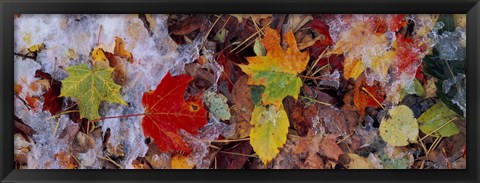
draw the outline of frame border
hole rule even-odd
[[[411,181],[434,182],[480,182],[478,173],[480,165],[478,158],[479,148],[479,104],[480,82],[479,78],[480,66],[479,61],[480,35],[480,0],[387,0],[278,0],[265,0],[261,1],[249,0],[144,0],[18,0],[1,0],[0,5],[1,18],[0,23],[1,27],[0,31],[1,37],[0,54],[3,61],[0,74],[0,86],[6,87],[0,93],[0,115],[2,120],[0,126],[1,140],[0,149],[0,182],[154,182],[210,182],[214,181],[251,182],[271,182],[275,181],[294,182],[302,181],[317,182],[404,182]],[[242,170],[238,171],[220,170],[142,170],[133,171],[125,170],[15,170],[13,163],[13,70],[13,17],[15,13],[29,14],[42,14],[46,13],[61,14],[68,14],[77,13],[88,14],[103,13],[107,14],[132,13],[278,13],[426,13],[467,13],[467,85],[467,170],[461,170]]]

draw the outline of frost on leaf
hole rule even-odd
[[[101,102],[104,101],[126,105],[127,105],[120,94],[121,87],[113,82],[111,75],[114,69],[112,68],[98,68],[94,67],[91,70],[86,64],[79,65],[65,68],[70,75],[62,81],[62,87],[60,96],[71,97],[75,98],[79,107],[81,118],[86,118],[90,120],[101,118],[98,111]]]
[[[414,118],[412,110],[408,107],[404,105],[400,105],[388,111],[387,115],[383,118],[379,128],[380,132],[380,135],[384,141],[393,146],[405,146],[411,143],[416,143],[419,132],[418,131],[418,124],[416,119]]]
[[[151,136],[162,151],[183,151],[187,153],[191,152],[191,151],[179,133],[180,129],[182,129],[191,134],[196,134],[198,129],[206,124],[207,113],[202,104],[200,99],[192,99],[185,101],[184,96],[185,91],[189,83],[193,78],[188,75],[182,75],[174,77],[167,73],[155,90],[148,92],[143,95],[142,102],[145,107],[145,115],[142,124],[145,136]]]
[[[253,127],[250,134],[250,142],[254,150],[258,155],[262,161],[266,164],[276,157],[279,152],[279,148],[280,148],[285,144],[289,125],[288,117],[283,107],[276,109],[271,105],[267,107],[259,106],[255,106],[252,116],[251,124]]]
[[[265,105],[273,104],[278,108],[281,104],[282,99],[289,95],[297,99],[303,81],[296,75],[305,70],[309,59],[308,53],[299,51],[292,31],[283,36],[288,46],[287,50],[283,50],[280,44],[280,35],[273,29],[267,28],[265,36],[261,41],[266,51],[266,56],[246,57],[249,62],[249,65],[238,65],[249,77],[248,84],[251,85],[261,85],[265,86],[265,90],[262,96],[262,104]]]
[[[203,97],[207,107],[212,114],[217,118],[221,120],[229,120],[231,117],[230,111],[229,107],[227,103],[227,99],[223,94],[214,92],[209,90],[204,93]]]

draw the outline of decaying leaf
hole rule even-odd
[[[48,91],[43,94],[44,100],[42,110],[48,110],[53,116],[62,110],[63,101],[64,97],[59,97],[62,84],[61,82],[52,78],[49,74],[44,72],[40,70],[37,70],[35,74],[36,77],[39,77],[47,81],[51,82],[50,86],[48,90]]]
[[[405,146],[411,143],[417,143],[418,132],[419,133],[417,120],[414,118],[412,110],[408,107],[404,105],[400,105],[388,111],[388,114],[383,118],[379,129],[380,135],[384,141],[393,146]]]
[[[204,103],[205,101],[206,106],[209,110],[217,119],[224,120],[229,120],[231,117],[231,115],[229,107],[227,103],[227,99],[223,94],[214,92],[209,90],[206,90],[203,96]]]
[[[62,88],[59,96],[70,97],[77,99],[77,103],[80,111],[80,117],[92,120],[100,118],[98,111],[101,102],[104,101],[126,105],[127,105],[120,94],[121,87],[113,82],[111,75],[114,69],[112,68],[98,68],[94,66],[91,70],[85,63],[80,65],[73,66],[66,68],[69,75],[66,79],[62,80]]]
[[[348,163],[348,168],[351,169],[375,169],[375,168],[372,164],[370,160],[367,158],[362,157],[356,154],[350,153],[349,152],[350,160],[351,158],[349,165]]]
[[[250,137],[250,142],[254,150],[258,155],[262,161],[266,164],[276,157],[278,153],[280,148],[285,144],[289,125],[288,117],[282,106],[278,109],[271,105],[267,107],[259,106],[255,106],[252,116],[251,125],[253,126],[251,130]]]
[[[206,110],[203,106],[200,99],[190,99],[186,101],[183,96],[189,83],[193,78],[187,74],[172,77],[170,73],[167,73],[155,90],[145,93],[142,99],[142,103],[145,107],[145,116],[143,119],[142,125],[145,136],[152,137],[155,142],[162,151],[183,151],[187,153],[191,152],[191,151],[178,131],[182,129],[191,134],[197,133],[197,129],[205,125],[207,121],[207,114]]]

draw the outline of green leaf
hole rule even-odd
[[[301,87],[303,83],[300,78],[295,75],[278,72],[261,71],[254,74],[253,77],[254,80],[259,80],[264,81],[265,88],[262,99],[263,102],[267,101],[267,104],[271,103],[280,102],[281,104],[281,100],[287,96],[298,96]]]
[[[254,44],[254,51],[257,56],[264,56],[266,55],[266,51],[264,46],[262,44],[259,39],[257,39]]]
[[[417,120],[414,117],[412,110],[408,107],[404,105],[400,105],[388,111],[387,115],[383,118],[379,129],[381,138],[390,145],[395,146],[405,146],[411,143],[417,143],[418,132],[419,133]]]
[[[219,31],[218,31],[214,38],[214,40],[221,42],[219,43],[224,43],[225,41],[225,39],[226,37],[229,32],[229,31],[224,28],[223,28]]]
[[[428,134],[437,129],[448,122],[449,123],[436,132],[431,135],[438,138],[440,136],[445,137],[449,137],[458,134],[460,131],[456,125],[450,121],[452,119],[458,115],[451,110],[442,102],[438,102],[438,103],[434,105],[422,114],[418,119],[420,125],[420,129],[423,133]]]
[[[270,105],[266,107],[256,105],[252,113],[252,117],[251,121],[252,129],[250,135],[250,142],[252,146],[254,151],[258,154],[259,158],[266,164],[274,158],[276,157],[279,152],[279,148],[280,148],[286,143],[289,124],[288,118],[286,113],[282,106],[277,110],[274,105]]]
[[[421,84],[417,79],[414,79],[413,88],[413,92],[415,93],[412,93],[418,96],[425,97],[425,92],[422,85]],[[404,98],[405,97],[409,94],[407,90],[404,88],[403,87],[400,93],[400,100],[401,102]]]
[[[91,70],[85,63],[80,65],[73,66],[66,68],[69,75],[67,78],[62,81],[62,87],[60,96],[71,97],[77,99],[77,103],[80,111],[80,117],[91,120],[100,118],[98,111],[101,102],[104,101],[126,105],[127,105],[120,94],[121,86],[114,83],[113,79],[111,77],[114,68],[99,68],[95,67]]]

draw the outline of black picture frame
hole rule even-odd
[[[479,117],[480,92],[479,83],[480,61],[479,57],[480,39],[480,4],[478,0],[340,0],[201,0],[29,0],[1,0],[0,9],[1,15],[0,26],[1,41],[0,50],[1,60],[0,85],[2,89],[0,93],[0,131],[1,135],[0,156],[0,182],[132,182],[208,182],[217,181],[224,182],[228,181],[237,182],[340,182],[397,182],[479,182],[479,169],[480,161],[478,160],[480,139]],[[25,14],[102,14],[147,13],[318,13],[439,13],[447,14],[456,13],[467,13],[467,70],[467,170],[461,170],[238,170],[234,171],[220,170],[15,170],[13,162],[13,67],[13,41],[13,18],[16,13]]]

